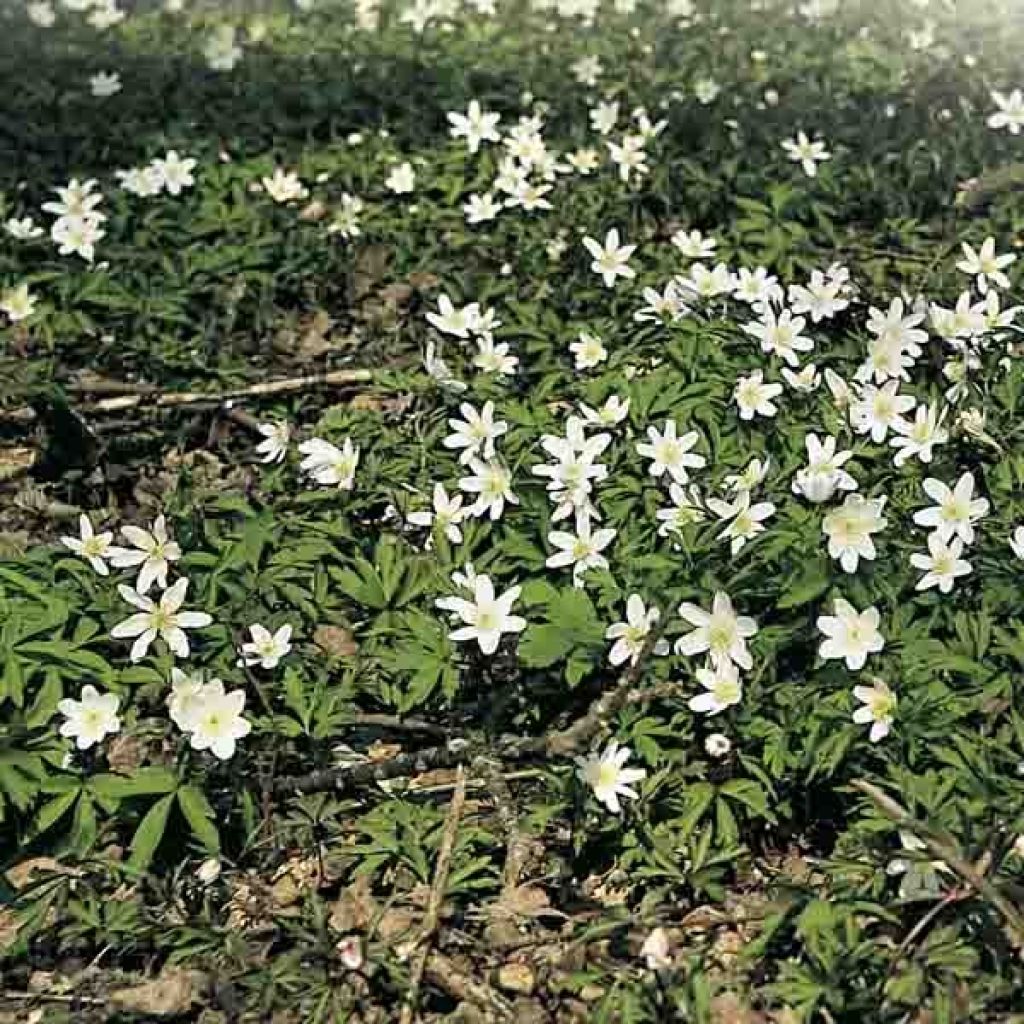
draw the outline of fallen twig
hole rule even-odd
[[[424,975],[427,980],[459,1001],[468,1001],[476,1004],[485,1010],[498,1015],[502,1019],[512,1019],[512,1009],[508,1001],[484,982],[471,977],[459,970],[450,958],[436,951],[431,951],[427,958]]]
[[[267,381],[218,392],[170,392],[140,387],[128,394],[123,394],[76,406],[75,411],[82,414],[104,415],[142,407],[147,410],[199,406],[215,406],[243,399],[247,400],[300,392],[317,388],[325,388],[370,383],[375,373],[367,369],[340,369],[323,373]],[[3,413],[0,422],[33,422],[37,416],[29,406]]]
[[[315,770],[304,775],[280,778],[274,785],[274,794],[296,794],[328,791],[345,792],[361,784],[373,783],[411,776],[435,769],[448,768],[482,757],[502,763],[549,757],[564,757],[582,751],[613,716],[629,702],[660,633],[653,629],[637,661],[621,676],[614,688],[594,701],[586,713],[567,728],[535,737],[501,737],[491,741],[455,739],[445,745],[402,753],[383,761],[340,765]]]
[[[955,842],[914,817],[900,804],[876,786],[864,780],[855,780],[850,784],[856,789],[868,796],[879,808],[898,825],[910,831],[920,839],[931,854],[944,862],[947,866],[980,895],[984,897],[999,911],[1008,927],[1015,943],[1019,947],[1024,946],[1024,917],[1015,905],[972,863],[964,856]]]
[[[444,727],[418,718],[403,718],[391,715],[372,713],[353,713],[345,717],[343,725],[374,727],[396,731],[416,732],[441,737],[447,737],[450,731]]]
[[[586,714],[577,720],[568,728],[548,735],[544,745],[545,752],[551,756],[566,756],[580,752],[606,724],[608,720],[628,703],[642,675],[649,657],[660,637],[661,630],[656,628],[651,630],[637,659],[621,677],[613,689],[592,703]]]
[[[54,1003],[89,1006],[104,1006],[108,1003],[105,999],[71,993],[22,992],[22,991],[5,990],[0,992],[0,1002],[31,1003]]]
[[[427,961],[440,919],[440,914],[449,875],[454,847],[466,795],[466,777],[464,765],[460,764],[457,771],[456,787],[453,793],[439,848],[433,881],[431,887],[421,933],[417,941],[409,987],[400,1015],[400,1024],[412,1024]]]

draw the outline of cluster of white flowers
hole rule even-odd
[[[95,255],[95,245],[106,234],[101,225],[108,219],[98,208],[103,201],[103,195],[95,190],[97,183],[93,178],[82,182],[72,179],[67,185],[55,188],[58,198],[44,203],[41,209],[56,216],[50,230],[51,239],[57,244],[59,255],[76,254],[91,264]]]
[[[60,0],[60,7],[71,13],[84,15],[87,23],[95,29],[102,31],[116,25],[125,18],[125,12],[117,6],[117,0]],[[25,8],[28,18],[39,28],[51,28],[57,21],[57,11],[54,3],[49,0],[29,0]]]
[[[169,573],[183,555],[180,545],[170,536],[164,516],[158,516],[149,529],[127,524],[120,530],[126,546],[115,545],[113,531],[96,532],[89,517],[82,514],[79,523],[79,535],[62,537],[63,544],[87,563],[98,575],[109,576],[111,569],[130,569],[137,574],[131,587],[121,582],[116,589],[125,602],[137,610],[111,629],[113,639],[134,639],[129,656],[132,663],[144,661],[155,641],[160,640],[174,659],[187,659],[192,654],[188,631],[204,629],[214,621],[208,613],[183,609],[189,582],[184,576],[169,584]],[[171,675],[171,692],[167,700],[171,720],[186,734],[193,750],[209,750],[222,761],[234,755],[237,740],[248,734],[252,726],[243,717],[245,694],[243,689],[226,692],[220,679],[204,680],[201,672],[188,674],[175,667]],[[91,685],[85,685],[78,699],[64,698],[57,707],[64,718],[59,733],[74,740],[79,750],[85,750],[122,728],[118,712],[120,701],[116,694],[101,694]],[[252,641],[241,646],[241,663],[272,669],[290,649],[291,626],[283,626],[273,635],[257,624],[250,627]],[[149,595],[155,586],[160,592],[156,598]]]
[[[180,156],[176,151],[170,150],[162,157],[153,159],[149,164],[139,167],[116,171],[115,174],[122,189],[139,197],[150,197],[165,193],[173,196],[177,196],[195,184],[193,172],[197,163],[195,158]]]

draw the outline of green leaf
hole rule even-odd
[[[219,832],[214,824],[215,813],[201,790],[191,785],[185,785],[177,791],[178,804],[196,837],[209,852],[216,853],[220,848]]]
[[[164,835],[169,815],[175,800],[174,794],[168,794],[153,804],[142,820],[131,842],[131,854],[128,864],[139,871],[146,871]]]
[[[171,793],[177,788],[178,781],[175,775],[164,767],[150,766],[138,770],[134,775],[128,776],[106,773],[95,776],[89,781],[89,787],[98,795],[109,799],[118,800],[143,795],[150,795]]]
[[[58,795],[43,806],[34,819],[32,831],[32,835],[38,835],[46,831],[65,815],[80,796],[81,790],[76,788],[68,792]]]

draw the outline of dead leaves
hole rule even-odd
[[[185,1013],[203,1001],[203,995],[209,984],[208,976],[200,971],[176,967],[165,967],[155,979],[109,992],[109,999],[112,1006],[122,1011],[161,1017],[177,1016]]]
[[[358,647],[350,630],[342,626],[324,624],[317,627],[313,635],[313,641],[320,649],[330,656],[341,658],[351,658],[358,652]]]

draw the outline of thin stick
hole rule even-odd
[[[143,406],[146,410],[221,404],[242,399],[254,399],[300,392],[317,388],[339,387],[372,382],[375,373],[368,369],[340,369],[324,373],[267,381],[219,392],[167,392],[139,389],[132,393],[106,398],[76,407],[77,412],[96,415],[105,415]],[[11,422],[33,421],[35,412],[26,406],[3,414],[0,420]]]
[[[1018,947],[1024,945],[1024,918],[1016,906],[1002,894],[999,889],[964,856],[955,843],[935,831],[912,815],[901,805],[877,787],[864,780],[855,780],[850,784],[856,789],[868,796],[884,813],[899,825],[914,833],[934,856],[941,860],[967,883],[980,895],[984,896],[1002,915]]]
[[[437,858],[434,877],[430,892],[422,929],[417,945],[409,989],[401,1011],[400,1024],[412,1024],[427,961],[437,929],[451,865],[453,851],[466,795],[466,776],[464,764],[460,764],[457,769],[456,784],[445,823]]]
[[[357,712],[346,716],[343,725],[375,727],[388,730],[398,731],[417,732],[440,737],[447,737],[451,731],[443,727],[418,718],[401,718],[393,715]]]
[[[426,979],[459,1001],[469,1001],[475,1003],[485,1010],[495,1013],[502,1019],[509,1021],[512,1017],[512,1009],[508,1001],[484,982],[469,976],[459,970],[451,959],[436,951],[432,951],[427,958],[425,972]]]
[[[78,1005],[101,1006],[107,1005],[107,1001],[103,999],[81,995],[71,994],[24,992],[8,990],[0,991],[0,1002],[6,1001],[22,1003],[45,1002]]]
[[[627,704],[646,667],[646,663],[660,636],[660,628],[651,630],[640,653],[635,662],[621,677],[615,688],[592,703],[586,714],[577,720],[569,728],[549,735],[545,743],[545,752],[550,756],[566,756],[581,751],[600,730],[604,728],[608,720]]]
[[[278,779],[275,783],[274,793],[291,794],[329,791],[346,792],[363,783],[372,783],[410,776],[434,769],[452,767],[477,757],[484,757],[501,762],[529,760],[540,757],[564,757],[583,750],[612,717],[630,701],[659,635],[658,630],[653,630],[637,660],[621,677],[614,688],[594,701],[586,713],[567,728],[536,737],[504,737],[493,740],[454,740],[443,746],[402,753],[393,758],[378,762],[341,765],[315,770],[304,775]]]
[[[505,834],[506,844],[506,854],[502,874],[501,900],[517,888],[529,853],[529,845],[520,830],[512,794],[500,765],[492,760],[480,758],[475,763],[490,789],[499,821]]]

